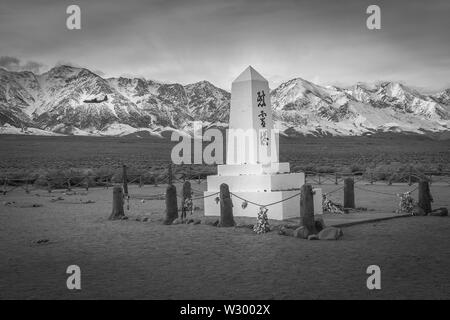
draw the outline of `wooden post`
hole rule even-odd
[[[48,193],[51,193],[52,192],[51,185],[51,180],[48,176],[47,178],[47,187]]]
[[[373,172],[370,172],[370,184],[373,184],[374,181],[373,176]]]
[[[118,220],[122,219],[125,215],[124,213],[123,202],[123,191],[121,186],[114,186],[113,191],[113,207],[112,212],[109,218],[109,220]]]
[[[230,194],[228,185],[224,183],[223,182],[220,186],[220,219],[219,226],[222,227],[231,227],[235,226],[235,223],[233,215],[233,206]]]
[[[335,173],[335,185],[338,185],[338,175],[339,174]]]
[[[188,209],[186,205],[186,199],[191,199],[192,197],[191,184],[189,181],[185,181],[183,185],[182,194],[182,210],[181,219],[183,220],[186,218],[187,214],[187,209]]]
[[[177,194],[177,193],[175,185],[169,184],[166,190],[166,196],[165,200],[166,208],[166,218],[164,222],[164,224],[168,225],[172,224],[173,221],[178,218]]]
[[[310,234],[316,234],[315,226],[314,213],[314,209],[313,192],[311,184],[305,184],[301,187],[300,206],[300,221],[301,225],[307,229]]]
[[[418,206],[423,209],[426,214],[430,213],[432,210],[431,205],[431,201],[432,203],[433,199],[431,195],[429,186],[429,182],[425,180],[421,180],[419,183],[419,197]]]
[[[71,180],[69,177],[67,180],[67,190],[70,191],[71,191]]]
[[[28,195],[30,193],[29,188],[29,181],[27,177],[25,187],[25,191]]]
[[[412,166],[410,166],[409,170],[408,181],[408,185],[411,186],[412,184]]]
[[[127,172],[127,168],[125,164],[123,166],[123,172],[122,176],[123,184],[123,191],[125,196],[128,196],[128,183]]]
[[[139,188],[142,188],[143,184],[143,181],[142,174],[139,178]]]
[[[354,180],[351,178],[346,178],[344,181],[344,208],[353,208],[357,207],[355,205],[354,186]]]
[[[318,184],[321,185],[321,176],[319,172],[318,175]]]
[[[85,187],[86,191],[89,191],[89,177],[85,177]]]
[[[201,184],[201,177],[199,173],[198,176],[198,184]]]

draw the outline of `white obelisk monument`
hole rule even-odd
[[[267,207],[267,218],[281,220],[300,216],[300,197],[291,197],[299,192],[301,187],[305,182],[305,173],[290,173],[289,163],[279,163],[279,152],[278,135],[273,126],[272,112],[270,104],[270,92],[267,80],[250,66],[241,73],[232,84],[230,117],[227,135],[226,165],[218,165],[218,175],[207,177],[207,191],[203,194],[207,196],[219,191],[220,184],[227,183],[232,194],[233,210],[234,216],[242,216],[257,217],[259,207],[249,203],[242,205],[245,199],[263,206],[280,201],[279,203]],[[205,216],[220,216],[220,205],[216,202],[215,197],[205,197],[204,202]],[[315,214],[322,214],[322,194],[321,189],[314,189],[314,208]]]

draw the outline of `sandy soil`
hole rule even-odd
[[[142,201],[135,199],[130,200],[129,220],[112,222],[107,220],[111,209],[112,189],[91,189],[87,194],[81,190],[76,194],[68,195],[57,192],[33,191],[27,195],[20,189],[0,198],[0,298],[53,299],[109,298],[152,299],[346,299],[356,298],[371,299],[385,298],[394,299],[407,298],[450,299],[450,251],[448,245],[450,238],[450,218],[430,217],[411,217],[343,228],[344,236],[340,241],[307,241],[279,235],[274,232],[259,236],[245,228],[217,228],[206,225],[180,225],[164,226],[160,224],[164,209],[164,200]],[[357,189],[357,205],[371,209],[368,213],[391,212],[396,209],[398,199],[392,196]],[[366,287],[366,267],[372,264],[380,265],[382,273],[382,290],[370,292]],[[82,273],[82,291],[69,291],[66,287],[66,267],[73,264],[79,265]],[[435,199],[434,207],[443,206],[450,207],[450,186],[432,185],[431,191]],[[136,198],[164,192],[165,187],[143,187],[130,186],[130,192]],[[392,194],[412,188],[405,185],[362,187]],[[202,201],[196,201],[196,216],[202,216]],[[337,188],[333,185],[324,185],[325,193]],[[336,200],[342,199],[342,191],[332,194]],[[37,244],[39,239],[48,239],[49,243]],[[193,184],[194,188],[202,190],[204,185]],[[143,217],[150,218],[147,222],[135,221]],[[43,207],[31,207],[39,203]],[[65,199],[53,202],[58,197]],[[81,203],[90,200],[96,203]]]

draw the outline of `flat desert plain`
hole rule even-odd
[[[164,193],[165,186],[156,187],[131,185],[129,190],[132,197],[126,214],[129,220],[107,221],[112,205],[112,189],[98,188],[67,193],[60,191],[33,190],[29,195],[19,188],[0,197],[0,299],[120,299],[357,299],[448,299],[450,295],[450,252],[447,247],[450,240],[450,217],[408,217],[344,227],[344,237],[337,241],[310,241],[279,235],[276,231],[257,236],[248,228],[219,228],[204,224],[175,225],[167,226],[161,224],[164,214],[164,200],[140,200],[145,197]],[[352,214],[376,217],[396,210],[398,203],[395,193],[407,191],[413,187],[404,184],[363,186],[371,191],[356,190],[357,206],[366,207],[368,211]],[[435,200],[433,207],[450,206],[450,185],[435,183],[430,187]],[[66,286],[66,270],[69,265],[78,265],[81,269],[81,290],[68,290]],[[370,265],[378,265],[381,269],[381,290],[368,290],[366,269]],[[193,216],[203,218],[202,201],[194,201],[195,210]],[[342,190],[332,194],[333,200],[342,201]],[[325,193],[334,190],[336,185],[321,185]],[[205,184],[192,184],[198,191],[205,190]],[[337,217],[325,214],[326,223]],[[374,193],[373,190],[391,194]],[[248,210],[258,210],[249,205]]]

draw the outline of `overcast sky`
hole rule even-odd
[[[430,91],[450,87],[450,0],[371,1],[361,0],[340,1],[330,0],[298,1],[188,0],[139,1],[135,0],[66,1],[62,0],[0,0],[0,66],[12,69],[25,69],[45,71],[57,64],[63,63],[86,67],[104,76],[137,76],[158,80],[185,84],[203,80],[207,80],[227,90],[231,88],[231,82],[246,66],[251,65],[268,79],[272,88],[286,80],[299,77],[324,85],[350,85],[359,81],[372,82],[383,80],[395,80]],[[81,8],[82,30],[66,30],[66,7],[71,4],[78,4]],[[371,3],[381,6],[381,30],[367,30],[366,25],[366,9]]]

